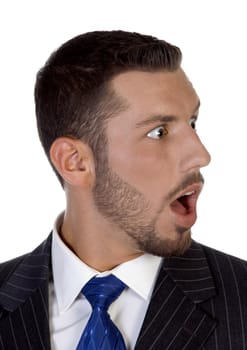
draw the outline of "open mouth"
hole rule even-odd
[[[196,208],[198,198],[202,188],[202,183],[198,183],[187,187],[184,191],[180,193],[180,194],[170,205],[171,210],[174,215],[174,218],[177,225],[184,227],[189,228],[194,225],[195,222],[197,217]]]
[[[178,214],[183,215],[189,214],[192,210],[195,210],[196,200],[197,198],[196,191],[189,191],[184,194],[176,199],[175,201],[171,203],[171,206],[172,210]]]

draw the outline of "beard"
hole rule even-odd
[[[190,229],[174,225],[173,233],[174,239],[166,237],[172,232],[157,232],[156,228],[158,218],[170,198],[177,192],[187,185],[196,181],[195,176],[190,176],[174,190],[169,193],[165,198],[161,206],[155,215],[150,217],[151,208],[149,203],[142,193],[119,177],[115,172],[110,169],[107,156],[104,159],[98,160],[96,170],[96,183],[94,189],[94,200],[96,207],[101,214],[128,235],[134,243],[135,248],[143,252],[158,256],[165,257],[183,254],[191,244],[191,233]],[[203,180],[200,174],[199,179]]]

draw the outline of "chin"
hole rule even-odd
[[[180,230],[179,234],[180,236],[177,242],[174,242],[174,248],[172,252],[171,251],[171,256],[179,256],[184,254],[186,250],[190,247],[192,242],[191,231],[190,229],[187,229],[182,231]]]
[[[190,228],[188,231],[188,229],[184,230],[180,229],[179,232],[177,231],[179,235],[179,236],[177,239],[173,240],[167,240],[166,245],[167,245],[164,257],[179,256],[180,256],[184,254],[186,250],[190,248],[192,241],[191,232]]]
[[[177,256],[183,255],[186,250],[190,247],[192,241],[191,234],[191,229],[186,229],[178,228],[174,233],[174,238],[161,238],[157,236],[157,235],[146,241],[139,242],[139,247],[143,252],[162,257],[166,257]]]

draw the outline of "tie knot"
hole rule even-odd
[[[82,292],[88,300],[93,308],[97,306],[103,308],[108,309],[109,305],[121,294],[125,287],[125,285],[123,282],[113,275],[111,275],[104,277],[94,277],[86,284],[82,290]]]

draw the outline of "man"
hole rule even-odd
[[[200,169],[209,163],[210,157],[195,131],[200,102],[194,89],[181,67],[181,53],[178,48],[154,37],[120,31],[86,33],[70,40],[53,53],[37,76],[35,91],[37,123],[40,138],[46,154],[64,189],[66,197],[66,211],[57,218],[52,234],[32,253],[0,265],[0,350],[53,349],[134,349],[139,350],[180,349],[247,349],[247,263],[191,241],[191,229],[196,219],[196,204],[203,185]],[[94,285],[91,290],[98,303],[96,308],[87,293],[91,281],[106,281],[109,276],[122,285],[117,297],[108,308],[99,306],[98,294],[102,297],[109,285],[104,282],[103,291],[95,292],[98,286]],[[114,347],[111,342],[113,332],[117,337]],[[106,335],[100,340],[103,324]],[[97,325],[97,336],[95,329],[95,318]],[[112,320],[108,319],[107,308]]]

